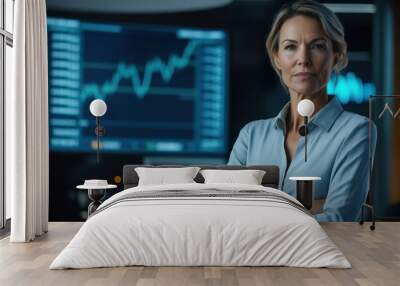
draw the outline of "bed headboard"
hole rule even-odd
[[[261,165],[245,166],[223,165],[195,165],[203,169],[213,169],[234,170],[257,169],[266,171],[262,181],[262,185],[267,187],[278,188],[279,182],[279,167],[271,165]],[[151,168],[158,167],[186,167],[183,165],[123,165],[123,179],[124,189],[135,187],[138,185],[139,178],[135,170],[133,170],[137,167],[147,167]],[[198,183],[204,183],[204,178],[199,172],[194,180]],[[195,166],[194,164],[190,166]]]

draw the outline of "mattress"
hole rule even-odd
[[[350,263],[313,217],[296,199],[277,189],[254,185],[230,184],[206,184],[192,183],[180,184],[133,187],[108,198],[82,226],[75,236],[50,265],[50,269],[110,267],[138,265],[151,266],[276,266],[309,267],[350,268]]]

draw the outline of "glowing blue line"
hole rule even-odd
[[[67,107],[79,107],[79,101],[76,99],[62,98],[56,97],[52,97],[51,100],[52,105],[59,105]]]
[[[80,114],[80,110],[76,108],[57,107],[52,107],[51,110],[51,114],[58,114],[65,115],[78,116]]]
[[[79,137],[80,134],[80,130],[79,129],[61,128],[53,128],[52,133],[54,136],[63,137]]]
[[[130,79],[132,83],[132,90],[139,98],[143,98],[148,92],[151,84],[153,73],[159,72],[165,82],[169,82],[171,79],[176,69],[181,69],[187,67],[189,64],[190,59],[194,52],[197,45],[196,41],[191,41],[185,48],[181,57],[174,54],[170,55],[167,65],[158,57],[147,62],[144,68],[143,80],[141,82],[138,69],[136,65],[127,65],[123,63],[118,64],[116,72],[113,75],[111,80],[105,82],[100,86],[97,84],[87,84],[82,88],[81,99],[84,102],[88,97],[93,96],[97,98],[105,100],[108,95],[116,92],[118,88],[119,84],[122,79]]]
[[[64,68],[69,70],[78,71],[80,67],[80,64],[78,63],[72,63],[67,61],[61,60],[55,60],[51,61],[52,68],[60,68],[60,69]]]
[[[63,88],[51,88],[51,94],[54,96],[62,96],[72,98],[78,98],[79,94],[78,95],[78,91],[74,90],[67,89]]]
[[[225,54],[225,51],[221,48],[216,47],[214,48],[208,47],[203,50],[204,53],[209,54],[217,55],[221,56]]]
[[[80,42],[80,37],[76,35],[65,33],[53,33],[52,37],[54,41],[67,42],[69,42],[75,44],[79,44]]]
[[[51,145],[54,146],[59,146],[64,148],[65,147],[75,147],[79,145],[79,140],[77,139],[73,139],[55,138],[51,138]]]
[[[63,59],[76,62],[80,60],[79,54],[66,52],[53,51],[51,54],[52,58],[55,59]]]
[[[69,71],[60,69],[53,69],[52,71],[51,69],[51,74],[52,78],[64,78],[72,80],[79,80],[80,74],[78,73],[73,73]]]
[[[203,71],[206,72],[218,73],[222,73],[222,67],[215,66],[211,65],[204,65],[203,67]]]
[[[48,17],[47,19],[47,23],[49,26],[65,28],[78,28],[80,23],[80,21],[78,20],[67,19],[57,18]]]
[[[86,23],[82,23],[81,26],[82,30],[86,30],[104,32],[119,33],[122,31],[122,27],[118,25],[106,24],[100,24]]]
[[[78,122],[74,119],[68,119],[52,118],[50,121],[51,126],[60,126],[64,127],[65,126],[72,127],[76,127]]]
[[[79,44],[75,44],[59,42],[53,42],[52,45],[52,49],[55,50],[62,50],[72,52],[79,53],[80,49],[80,45]]]
[[[51,81],[51,85],[54,86],[69,88],[74,89],[78,89],[79,87],[79,81],[63,79],[52,79]]]
[[[346,104],[350,102],[362,103],[368,100],[369,97],[375,95],[376,91],[375,85],[372,83],[363,83],[361,79],[356,76],[353,72],[349,72],[344,75],[334,76],[329,80],[327,87],[327,92],[330,94],[335,94],[342,103]]]
[[[216,40],[225,38],[225,33],[221,31],[206,31],[192,30],[182,29],[177,31],[177,38],[192,39],[210,40],[212,39]]]

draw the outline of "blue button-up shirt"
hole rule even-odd
[[[307,163],[304,159],[304,137],[299,138],[295,154],[289,166],[285,150],[286,116],[290,106],[289,101],[275,118],[254,121],[247,124],[242,128],[231,152],[228,164],[233,165],[276,165],[280,168],[279,189],[295,197],[296,191],[296,182],[289,180],[290,176],[319,176],[322,180],[314,182],[314,199],[325,199],[323,213],[316,214],[315,218],[320,221],[353,221],[357,219],[368,192],[369,164],[369,119],[363,116],[343,110],[342,106],[335,96],[329,96],[329,102],[312,117],[309,122],[309,132],[307,138]],[[376,127],[372,122],[371,127],[371,153],[373,158],[376,142]]]

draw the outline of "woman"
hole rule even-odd
[[[267,51],[273,66],[290,96],[290,100],[275,118],[250,122],[241,130],[232,150],[228,164],[235,165],[277,165],[280,169],[280,177],[279,188],[295,197],[296,184],[288,178],[292,176],[319,176],[323,180],[315,182],[314,200],[325,199],[322,213],[316,214],[315,218],[320,221],[353,221],[357,219],[368,192],[369,154],[369,122],[368,118],[344,110],[336,97],[327,95],[327,84],[333,71],[338,72],[347,65],[347,47],[344,37],[343,26],[333,12],[321,4],[309,1],[297,1],[281,10],[276,17],[266,43]],[[309,99],[314,103],[315,109],[309,122],[307,143],[308,153],[307,163],[304,160],[304,138],[299,133],[299,129],[304,123],[304,118],[297,113],[297,104],[304,99]],[[373,156],[376,142],[376,128],[373,124],[371,148]]]

